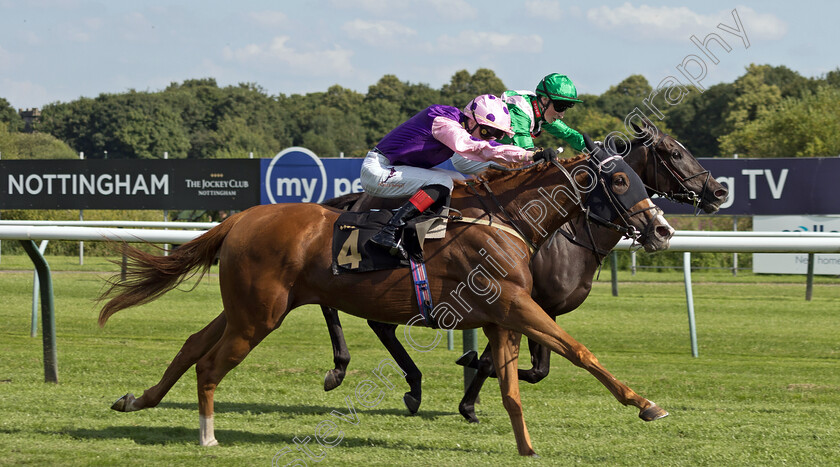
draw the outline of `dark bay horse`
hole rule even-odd
[[[257,206],[237,214],[166,256],[153,255],[126,245],[122,246],[129,263],[124,281],[116,275],[100,299],[108,300],[100,311],[99,322],[103,327],[110,316],[125,308],[149,302],[168,292],[194,273],[205,272],[219,256],[219,279],[224,311],[186,341],[157,383],[137,398],[127,393],[111,407],[118,411],[134,411],[156,406],[182,374],[195,363],[198,393],[200,445],[215,446],[213,396],[218,383],[295,308],[311,303],[333,307],[363,318],[402,324],[413,322],[418,315],[409,272],[404,269],[333,275],[331,249],[333,227],[341,211],[310,203]],[[666,249],[673,231],[645,193],[638,177],[622,159],[583,156],[538,164],[520,170],[488,174],[481,188],[494,193],[498,204],[490,205],[489,212],[497,224],[517,225],[523,234],[521,239],[493,226],[452,222],[444,239],[426,242],[426,258],[435,313],[454,330],[481,327],[491,343],[504,406],[509,415],[520,455],[535,455],[523,417],[516,374],[520,335],[524,334],[590,372],[624,405],[636,406],[642,419],[648,421],[667,416],[667,412],[638,394],[610,374],[586,348],[561,329],[531,297],[532,281],[526,244],[541,245],[570,218],[580,212],[602,187],[623,209],[627,223],[646,235],[642,238],[649,250]],[[480,217],[488,215],[486,203],[462,182],[453,190],[451,205],[465,216]]]
[[[553,318],[572,311],[580,306],[590,293],[594,276],[606,256],[622,237],[622,233],[608,226],[590,221],[582,214],[575,217],[542,246],[532,259],[531,268],[534,284],[531,297]],[[684,146],[668,135],[663,133],[650,121],[644,119],[644,128],[633,125],[639,137],[626,146],[619,143],[613,152],[625,153],[624,159],[640,177],[650,192],[681,202],[694,204],[708,213],[716,212],[727,197],[727,190],[710,175]],[[421,401],[421,386],[422,374],[396,336],[396,324],[367,321],[370,327],[406,374],[409,389],[403,399],[409,412],[416,413]],[[324,307],[323,311],[332,340],[335,367],[325,375],[324,390],[331,390],[341,384],[350,360],[350,355],[343,337],[337,311]],[[477,422],[474,405],[484,381],[490,376],[494,376],[491,350],[487,346],[478,362],[471,356],[466,355],[458,362],[478,369],[459,406],[459,411],[469,422]],[[550,367],[550,351],[533,340],[528,339],[533,368],[518,370],[519,379],[533,384],[546,378]],[[355,194],[331,201],[333,206],[355,209],[365,209],[381,200]]]

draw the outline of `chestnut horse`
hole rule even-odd
[[[532,258],[531,269],[534,282],[532,297],[552,318],[572,311],[581,305],[591,291],[593,277],[607,255],[622,237],[622,233],[610,226],[591,222],[584,214],[577,216],[553,236]],[[626,154],[624,158],[645,184],[649,192],[680,202],[692,204],[708,213],[716,212],[727,197],[727,190],[711,176],[682,144],[645,119],[643,129],[634,124],[636,132],[640,137],[630,142],[629,146],[613,147],[614,152]],[[395,334],[397,325],[368,321],[369,325],[404,372],[409,388],[402,399],[410,413],[417,413],[421,400],[421,373]],[[336,310],[322,307],[332,341],[335,367],[325,375],[324,388],[328,391],[340,385],[344,377],[350,358]],[[469,422],[478,422],[474,409],[475,401],[486,378],[494,375],[492,358],[488,346],[477,363],[474,352],[464,356],[457,362],[478,369],[459,406],[459,411]],[[533,340],[528,339],[533,368],[518,370],[519,379],[533,384],[546,378],[550,367],[550,351]],[[362,210],[383,204],[381,199],[355,194],[328,201],[323,203],[335,207]],[[560,263],[564,268],[555,268]]]
[[[482,328],[490,341],[500,385],[503,403],[511,421],[519,454],[535,455],[523,417],[516,374],[520,335],[525,334],[590,372],[624,405],[636,406],[642,419],[648,421],[667,416],[667,412],[638,394],[610,374],[587,349],[559,327],[531,297],[532,281],[526,244],[541,245],[570,218],[582,211],[585,202],[598,201],[598,192],[607,192],[609,201],[620,204],[629,225],[642,233],[648,250],[666,249],[673,231],[645,193],[638,177],[621,158],[582,155],[572,159],[536,164],[519,170],[489,174],[481,185],[470,187],[460,182],[452,192],[451,206],[466,216],[477,218],[489,215],[497,226],[451,222],[443,239],[426,242],[425,251],[432,299],[437,305],[431,314],[454,329]],[[188,338],[159,381],[137,398],[127,393],[111,407],[118,411],[134,411],[155,406],[183,373],[195,362],[199,404],[199,439],[201,446],[215,446],[213,396],[218,383],[295,308],[308,304],[326,305],[363,318],[402,324],[418,321],[410,273],[404,269],[333,275],[331,251],[333,227],[341,211],[320,205],[307,203],[257,206],[237,214],[166,256],[153,255],[126,245],[122,246],[129,263],[125,280],[116,277],[100,299],[109,299],[100,312],[99,323],[103,327],[110,316],[122,309],[152,301],[197,272],[206,272],[218,255],[223,312],[200,331]],[[521,239],[506,234],[500,223],[521,230]],[[477,192],[494,199],[492,203],[477,196]]]

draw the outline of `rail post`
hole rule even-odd
[[[33,240],[20,240],[21,244],[33,262],[39,277],[41,295],[42,323],[44,366],[45,382],[58,383],[56,337],[54,313],[53,288],[49,266]]]

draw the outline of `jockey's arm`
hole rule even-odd
[[[469,135],[458,122],[447,118],[439,117],[434,119],[432,127],[432,135],[439,141],[457,153],[470,160],[481,162],[494,160],[502,162],[519,162],[529,160],[530,153],[522,148],[510,145],[502,145],[493,141],[480,140]]]
[[[585,146],[582,134],[569,126],[559,118],[550,124],[544,124],[542,128],[554,136],[566,141],[572,148],[579,152],[583,150]]]

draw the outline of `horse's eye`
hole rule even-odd
[[[683,154],[678,151],[673,151],[671,155],[672,158],[675,159],[681,159]]]
[[[612,191],[617,194],[622,194],[628,190],[629,186],[629,180],[626,174],[622,172],[618,172],[612,176]]]

